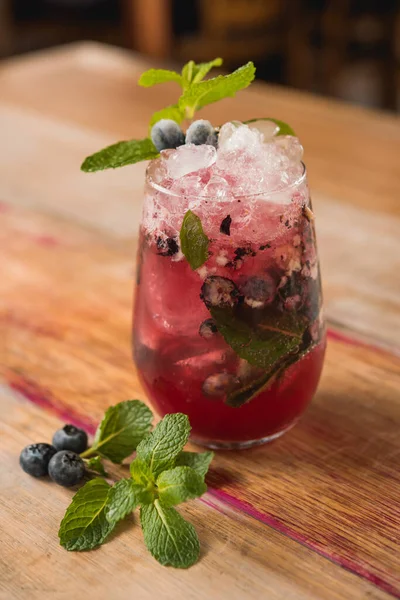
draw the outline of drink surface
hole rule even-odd
[[[304,170],[301,160],[302,149],[296,137],[273,137],[273,130],[262,136],[258,130],[236,124],[226,124],[220,131],[218,150],[208,145],[186,145],[166,152],[149,167],[140,239],[138,274],[134,320],[134,354],[139,373],[149,397],[161,414],[180,411],[189,415],[194,437],[205,443],[238,444],[259,440],[282,432],[296,421],[312,398],[319,380],[325,349],[324,329],[321,314],[321,292],[313,222]],[[184,215],[189,210],[198,215],[209,241],[207,262],[194,271],[181,251],[179,233]]]

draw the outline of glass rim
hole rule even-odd
[[[209,196],[198,194],[184,194],[173,191],[157,183],[152,179],[150,171],[155,162],[153,159],[147,166],[145,174],[145,179],[146,183],[156,190],[162,193],[174,197],[179,198],[183,197],[193,199],[214,200],[220,202],[224,200],[221,197],[215,196]],[[307,179],[307,170],[304,162],[300,161],[302,168],[302,173],[292,182],[281,189],[277,189],[268,191],[263,191],[247,194],[240,194],[238,195],[234,194],[229,198],[240,199],[244,198],[249,199],[264,196],[272,196],[281,194],[288,190],[298,187]]]

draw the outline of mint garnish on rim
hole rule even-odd
[[[255,67],[251,61],[231,73],[204,80],[212,68],[221,66],[223,61],[220,57],[209,62],[196,64],[193,60],[186,63],[182,69],[181,73],[164,69],[151,69],[143,73],[139,80],[139,86],[148,87],[168,82],[176,82],[182,89],[182,93],[177,102],[154,113],[149,122],[150,128],[159,121],[165,119],[171,119],[180,125],[185,119],[193,119],[196,112],[205,106],[211,104],[228,97],[232,97],[239,91],[249,86],[255,77]],[[92,172],[112,168],[117,168],[158,157],[159,153],[149,137],[142,140],[129,140],[116,143],[86,158],[81,167],[84,172]],[[286,124],[277,120],[272,119],[280,128],[279,135],[293,135],[293,130]]]

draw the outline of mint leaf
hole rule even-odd
[[[209,62],[197,64],[192,60],[185,64],[182,70],[182,75],[184,87],[188,87],[192,83],[196,83],[201,81],[208,73],[213,67],[221,66],[223,62],[223,58],[217,58]]]
[[[172,469],[163,471],[159,476],[157,480],[157,487],[160,500],[165,507],[173,506],[186,501],[200,496],[206,492],[207,488],[201,475],[191,468],[187,466],[179,466]]]
[[[120,463],[134,451],[139,443],[145,436],[149,432],[153,416],[149,408],[142,402],[138,400],[128,400],[111,407],[107,410],[103,419],[99,426],[95,436],[94,443],[89,453],[96,453],[107,458],[115,463]]]
[[[160,501],[156,500],[153,505],[141,506],[140,517],[146,546],[154,558],[163,565],[169,565],[178,568],[188,568],[198,560],[200,549],[198,537],[194,527],[189,523],[173,508],[164,507]]]
[[[184,92],[179,100],[179,106],[185,113],[188,118],[192,118],[196,110],[227,97],[232,97],[240,90],[248,87],[255,77],[255,68],[253,62],[249,62],[229,75],[221,75],[217,77],[196,83],[192,83]]]
[[[141,74],[138,82],[140,86],[147,87],[151,87],[158,84],[172,81],[176,82],[182,86],[182,76],[174,71],[163,69],[150,69]]]
[[[269,121],[273,122],[279,127],[279,131],[277,134],[277,136],[285,135],[296,136],[295,131],[291,128],[292,127],[283,121],[273,118],[254,118],[256,119],[252,119],[242,122],[247,125],[255,123],[258,121]]]
[[[85,461],[86,465],[86,468],[91,471],[95,472],[103,476],[103,477],[107,477],[108,475],[105,469],[101,459],[99,456],[95,456]]]
[[[205,234],[199,217],[190,210],[188,210],[185,215],[181,226],[180,235],[181,249],[193,271],[203,265],[208,260],[208,251],[209,239]]]
[[[290,366],[301,359],[312,347],[312,342],[305,341],[303,340],[299,346],[297,352],[288,354],[283,356],[275,362],[267,372],[251,381],[247,382],[240,387],[232,390],[227,393],[226,404],[233,407],[239,407],[248,402],[257,396],[263,391],[271,386],[282,373]]]
[[[105,148],[86,158],[81,166],[81,170],[85,172],[94,172],[107,169],[121,167],[139,162],[145,160],[150,160],[158,157],[159,154],[150,138],[146,138],[142,140],[121,141]]]
[[[137,457],[146,463],[155,477],[160,474],[163,470],[168,469],[174,466],[175,459],[182,450],[188,439],[190,431],[190,424],[187,416],[181,413],[168,414],[158,423],[153,432],[148,435],[137,447]]]
[[[92,549],[102,543],[113,528],[113,525],[108,522],[105,515],[105,507],[110,487],[108,483],[102,479],[97,478],[86,483],[74,496],[61,523],[59,531],[60,544],[69,551],[80,551]]]
[[[150,123],[150,129],[156,123],[162,119],[170,119],[176,122],[180,125],[185,118],[185,111],[181,109],[178,105],[171,105],[154,113],[151,118]]]
[[[236,309],[216,307],[210,307],[210,312],[216,323],[219,331],[227,343],[235,352],[240,357],[246,360],[252,365],[256,366],[268,371],[274,366],[276,362],[284,356],[298,350],[306,325],[303,319],[289,313],[285,316],[269,311],[264,313],[254,328],[241,317],[240,308]]]
[[[182,74],[183,88],[185,89],[190,86],[193,80],[195,73],[196,64],[193,60],[189,60],[183,67],[182,70]]]
[[[176,466],[187,466],[191,468],[197,472],[202,478],[204,478],[209,468],[209,466],[214,456],[214,453],[210,451],[199,453],[182,451],[178,456],[175,463]]]
[[[109,490],[105,508],[105,515],[108,522],[114,525],[119,521],[123,519],[135,509],[142,501],[143,488],[137,485],[130,479],[121,479],[113,485],[113,487]]]

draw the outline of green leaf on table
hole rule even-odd
[[[214,78],[196,83],[192,83],[184,92],[179,100],[179,107],[184,110],[187,118],[192,118],[196,110],[227,97],[232,97],[239,91],[249,86],[255,76],[255,68],[253,62],[249,62],[229,75],[221,75]]]
[[[188,210],[185,215],[181,227],[180,234],[181,250],[191,266],[192,270],[194,270],[202,266],[208,260],[208,252],[209,240],[204,232],[200,218],[190,210]]]
[[[85,461],[86,467],[89,471],[92,471],[97,473],[103,476],[103,477],[107,477],[108,476],[107,472],[106,472],[102,461],[100,456],[93,456]]]
[[[210,451],[199,453],[194,452],[182,451],[178,456],[175,463],[176,466],[187,466],[191,468],[197,472],[200,476],[204,478],[208,471],[211,462],[214,456],[214,453]]]
[[[190,426],[188,417],[182,413],[175,413],[173,414],[168,414],[158,423],[153,432],[147,435],[137,447],[137,458],[144,461],[149,467],[153,475],[157,477],[161,472],[174,466],[175,460],[178,455],[182,450],[188,439],[190,431]]]
[[[176,122],[180,125],[185,118],[185,111],[177,105],[170,105],[154,113],[151,118],[149,127],[151,129],[153,125],[162,119],[170,119]]]
[[[86,483],[74,496],[61,523],[59,531],[60,544],[69,551],[81,551],[91,549],[101,544],[112,530],[114,525],[107,521],[105,513],[105,508],[109,491],[111,487],[104,479],[97,478]]]
[[[194,527],[181,516],[173,507],[164,507],[160,500],[156,500],[153,504],[141,507],[140,517],[146,546],[154,558],[163,565],[169,565],[178,568],[188,568],[198,560],[200,548],[198,537]]]
[[[247,360],[250,364],[268,371],[273,368],[276,362],[284,356],[297,350],[300,344],[306,325],[303,319],[299,318],[294,314],[281,315],[267,310],[261,320],[253,327],[241,317],[239,310],[234,308],[210,307],[210,312],[216,323],[219,332],[228,344],[240,358]]]
[[[141,140],[131,140],[118,142],[105,148],[86,158],[81,166],[81,170],[85,172],[93,172],[113,168],[117,168],[133,164],[145,160],[150,160],[158,157],[159,153],[150,138],[146,138]]]
[[[292,127],[283,121],[274,118],[270,118],[264,117],[266,118],[256,118],[244,121],[242,123],[249,125],[253,124],[256,126],[257,121],[269,121],[275,123],[279,128],[279,132],[275,135],[279,136],[284,135],[297,136],[292,128]]]
[[[178,466],[171,469],[163,471],[157,479],[157,487],[160,500],[165,507],[170,507],[200,496],[207,491],[207,487],[204,482],[204,478],[193,469],[187,466]]]
[[[109,491],[105,507],[105,515],[108,522],[114,524],[123,519],[142,503],[144,491],[142,487],[136,484],[130,479],[121,479],[113,485],[113,486]]]
[[[178,73],[174,71],[163,69],[150,69],[142,73],[138,81],[139,85],[143,87],[151,87],[155,85],[163,83],[172,81],[182,85],[182,76]]]
[[[134,451],[137,446],[150,430],[153,416],[149,408],[142,402],[138,400],[128,400],[111,407],[106,412],[104,417],[97,430],[92,448],[90,453],[96,453],[107,458],[114,463],[120,463]]]
[[[200,82],[208,73],[213,67],[220,67],[223,63],[223,58],[215,58],[214,60],[204,63],[199,63],[197,64],[192,60],[185,64],[182,71],[183,84],[185,88],[191,84]]]

